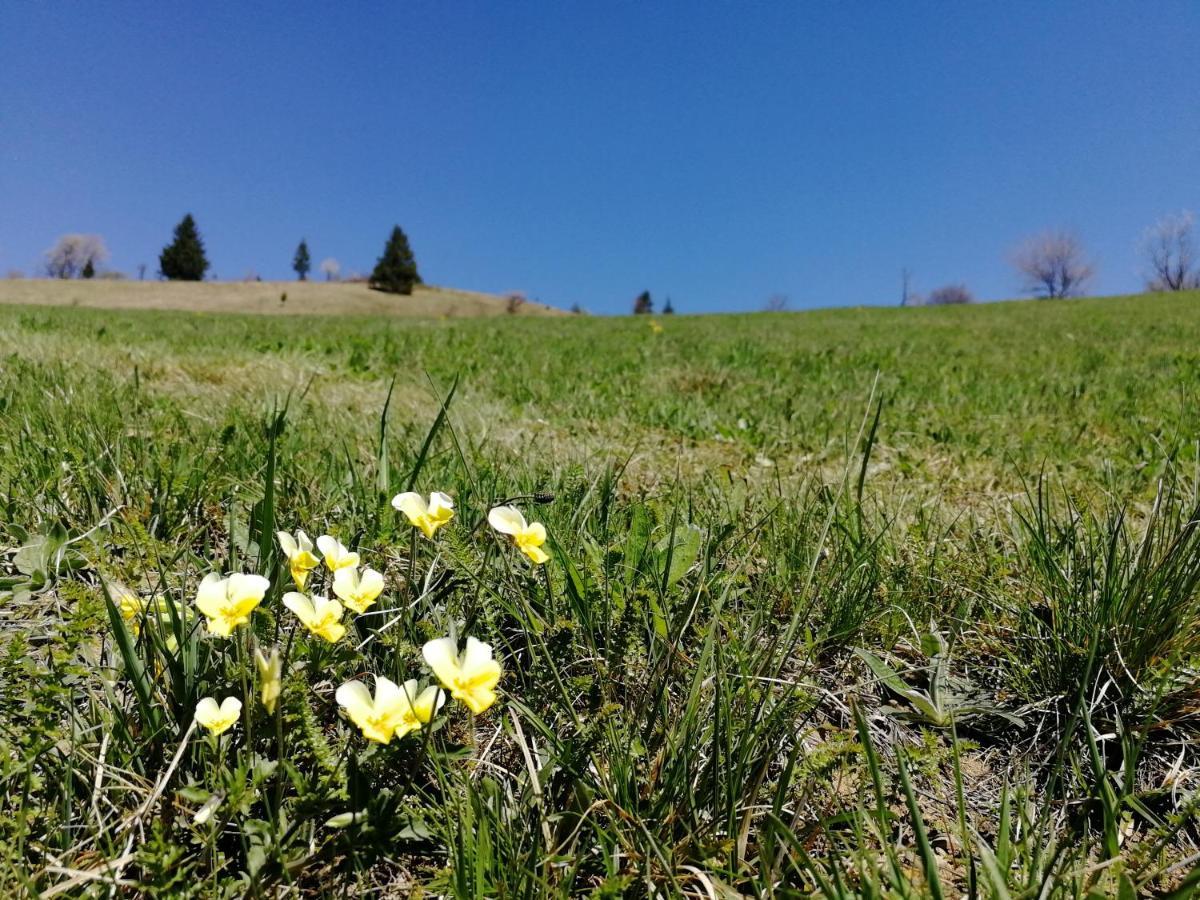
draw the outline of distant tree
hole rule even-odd
[[[340,272],[340,265],[336,259],[331,257],[323,260],[319,265],[319,270],[324,274],[327,281],[332,281],[337,280]]]
[[[786,295],[781,293],[771,294],[764,306],[764,311],[777,312],[786,311],[790,305],[790,298]]]
[[[147,264],[143,263],[138,264],[138,280],[140,281],[144,280],[145,274],[147,268]]]
[[[1147,289],[1158,292],[1200,289],[1200,261],[1193,243],[1194,214],[1185,211],[1174,215],[1166,216],[1146,231],[1142,241],[1149,268]]]
[[[95,265],[108,259],[108,251],[103,240],[99,235],[79,234],[69,234],[61,237],[45,255],[45,265],[47,274],[53,278],[73,278],[79,276],[91,263],[93,276],[95,273]]]
[[[96,271],[93,260],[92,258],[88,258],[81,272],[81,277],[85,279],[91,279],[95,277]]]
[[[303,238],[296,250],[293,262],[293,269],[297,273],[299,281],[305,281],[310,270],[310,256],[306,241]]]
[[[421,283],[415,259],[406,235],[397,224],[393,229],[385,247],[383,254],[378,260],[369,281],[370,288],[388,292],[402,294],[411,294],[415,285]]]
[[[169,280],[201,281],[209,267],[202,240],[192,215],[188,213],[174,229],[173,241],[163,249],[160,255],[160,274]]]
[[[507,295],[505,303],[506,307],[506,311],[510,314],[517,314],[523,306],[527,303],[527,299],[524,293],[516,291]]]
[[[647,315],[653,313],[653,303],[649,291],[644,291],[634,300],[633,311],[634,315]]]
[[[933,290],[925,301],[925,305],[952,305],[974,303],[974,297],[964,284],[959,283],[946,285]]]
[[[23,270],[15,269],[9,269],[6,274],[6,278],[10,280],[19,280],[25,277]]]
[[[669,295],[666,299],[665,304],[662,310],[662,315],[673,315],[675,312]]]
[[[584,314],[584,310],[578,302],[572,304],[569,310],[571,314],[580,315]]]
[[[1022,278],[1024,292],[1043,298],[1063,298],[1082,294],[1094,271],[1077,237],[1069,231],[1047,232],[1027,239],[1012,256],[1012,264]]]

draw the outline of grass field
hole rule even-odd
[[[509,314],[504,296],[418,284],[411,296],[382,293],[360,283],[315,281],[261,282],[206,282],[105,280],[9,279],[0,281],[0,304],[48,305],[105,309],[178,310],[191,312],[302,315],[460,318]],[[520,315],[564,314],[559,310],[537,303],[525,302],[515,312]]]
[[[4,896],[921,897],[1186,897],[1199,884],[1200,694],[1200,294],[964,307],[658,319],[498,318],[472,320],[276,317],[0,305],[0,880]],[[293,580],[276,531],[335,536],[385,579],[383,594],[332,643],[283,605]],[[371,742],[338,687],[355,678],[374,690],[378,677],[448,683],[458,693],[406,735]],[[426,643],[447,636],[488,642],[502,667],[495,704],[428,661]],[[224,638],[198,593],[209,572],[259,573],[270,581],[260,604]],[[547,529],[540,566],[487,524],[489,509],[508,501]],[[429,539],[389,504],[406,490],[451,494],[455,516]],[[234,724],[218,737],[193,719],[202,698],[240,698]],[[261,691],[275,679],[254,657],[278,649],[281,694],[269,711]],[[308,593],[330,597],[336,577],[320,565],[307,576]]]

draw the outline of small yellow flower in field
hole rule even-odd
[[[413,492],[402,493],[393,498],[392,503],[393,507],[404,514],[412,525],[420,529],[427,538],[432,538],[437,529],[448,523],[454,515],[452,498],[444,493],[435,491],[430,496],[428,504],[420,494]]]
[[[108,593],[123,619],[134,636],[139,636],[143,618],[148,614],[156,614],[163,611],[163,602],[161,598],[146,600],[124,585],[116,582],[106,582]]]
[[[550,558],[542,547],[546,540],[546,530],[540,522],[527,523],[521,512],[511,505],[492,508],[488,515],[488,521],[492,528],[498,532],[512,537],[514,543],[521,552],[535,564],[543,564]]]
[[[281,548],[288,559],[290,572],[297,588],[303,591],[310,572],[320,564],[320,560],[313,554],[313,543],[303,530],[298,530],[294,537],[286,531],[277,531],[277,538]]]
[[[317,545],[324,557],[324,561],[329,570],[335,573],[341,569],[357,567],[359,563],[359,553],[351,552],[336,539],[328,535],[323,535],[317,539]]]
[[[255,649],[255,663],[260,682],[260,692],[261,702],[269,714],[273,714],[282,686],[282,661],[277,648],[272,648],[270,655],[264,655],[260,649]]]
[[[333,584],[333,593],[349,608],[359,614],[364,613],[375,601],[384,589],[384,579],[380,573],[368,567],[360,574],[356,568],[339,569],[334,575]]]
[[[663,332],[663,326],[655,320],[651,319],[649,322],[649,326],[651,330],[654,334],[659,334]]]
[[[442,690],[435,684],[428,685],[422,689],[416,679],[409,679],[400,687],[405,699],[405,705],[400,716],[400,721],[395,730],[395,737],[401,738],[429,723],[435,714],[445,704],[445,696]]]
[[[214,735],[219,735],[236,723],[243,707],[241,701],[234,697],[226,697],[219,706],[214,698],[206,697],[199,701],[194,714],[195,721]]]
[[[430,686],[419,692],[416,679],[410,679],[401,686],[384,677],[376,677],[376,689],[374,699],[365,684],[355,679],[340,686],[335,695],[337,703],[346,710],[349,717],[367,739],[387,745],[393,737],[401,738],[430,721],[444,700],[437,686]]]
[[[338,601],[319,596],[310,597],[296,592],[289,592],[283,596],[283,604],[295,613],[305,627],[314,634],[331,643],[335,643],[345,635],[346,628],[341,622],[343,608]]]
[[[465,651],[459,656],[456,642],[450,637],[428,641],[422,648],[423,657],[444,688],[450,692],[452,697],[464,703],[477,715],[490,707],[496,700],[495,688],[501,675],[501,666],[493,659],[491,646],[472,637],[467,638]]]
[[[261,602],[269,586],[269,581],[261,576],[236,573],[224,578],[215,573],[209,573],[200,583],[196,599],[196,606],[208,619],[207,626],[210,633],[227,638],[236,627],[249,621],[254,610]]]

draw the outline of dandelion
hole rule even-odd
[[[355,568],[343,568],[334,573],[333,592],[345,605],[358,614],[364,613],[375,601],[384,589],[384,579],[380,573],[368,567],[360,574]]]
[[[431,540],[437,529],[448,523],[453,517],[453,499],[444,493],[435,491],[430,496],[428,504],[420,494],[413,492],[402,493],[393,498],[392,503],[393,507],[404,514],[412,525],[420,529]]]
[[[346,710],[349,717],[368,740],[388,745],[393,737],[401,738],[428,723],[444,701],[438,688],[432,685],[418,692],[418,682],[412,678],[399,687],[386,677],[377,677],[374,698],[364,683],[355,679],[340,686],[335,695],[337,703]]]
[[[227,638],[236,627],[249,621],[254,610],[261,602],[269,586],[269,581],[261,576],[236,573],[224,578],[215,573],[209,573],[200,583],[196,599],[196,606],[207,618],[207,627],[212,634]]]
[[[535,564],[543,564],[550,558],[542,547],[546,540],[546,529],[540,522],[527,523],[521,512],[511,505],[492,508],[488,515],[488,521],[492,528],[502,534],[510,536],[517,547],[525,556]]]
[[[342,569],[358,567],[360,559],[358,553],[350,551],[336,539],[328,535],[323,535],[317,539],[317,545],[323,555],[326,565],[330,571],[335,573]]]
[[[282,661],[277,648],[272,648],[270,655],[264,655],[260,649],[255,649],[255,663],[259,677],[261,702],[269,714],[274,714],[276,704],[282,690]]]
[[[195,721],[214,735],[219,735],[236,723],[241,713],[242,703],[235,697],[227,697],[218,705],[216,700],[212,697],[204,697],[197,705],[194,715]]]
[[[283,596],[283,604],[295,613],[305,627],[314,634],[331,643],[335,643],[345,635],[346,627],[340,622],[344,610],[338,601],[319,596],[310,597],[296,592],[289,592]]]
[[[277,538],[281,548],[288,559],[290,572],[297,588],[303,591],[310,572],[319,565],[320,561],[312,552],[313,546],[312,542],[303,530],[298,530],[294,537],[286,531],[277,531]]]
[[[448,637],[429,641],[423,646],[422,653],[425,660],[444,688],[449,691],[452,697],[464,703],[476,714],[482,713],[496,701],[495,689],[501,674],[501,666],[493,659],[491,646],[472,637],[467,637],[466,648],[460,657],[455,639]]]

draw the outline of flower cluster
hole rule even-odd
[[[446,694],[478,716],[494,705],[502,669],[489,644],[469,636],[462,651],[453,636],[425,642],[421,654],[435,681],[427,685],[412,677],[399,685],[384,676],[374,677],[374,694],[361,680],[346,681],[335,692],[336,703],[367,740],[385,745],[428,726],[446,702]],[[301,529],[293,534],[282,530],[276,536],[295,589],[284,593],[281,602],[310,634],[332,645],[346,636],[345,608],[359,615],[367,612],[385,591],[385,578],[378,570],[361,566],[361,556],[327,533],[314,542]],[[212,572],[201,580],[194,605],[205,616],[208,633],[219,638],[230,638],[239,627],[248,624],[270,589],[270,580],[259,575],[236,573],[225,576]],[[530,522],[512,505],[491,508],[486,520],[496,532],[506,537],[534,566],[546,563],[550,557],[543,548],[548,536],[542,523]],[[414,492],[404,492],[392,499],[392,506],[406,517],[411,526],[430,540],[455,517],[454,502],[449,495],[435,491],[427,499]],[[253,652],[260,699],[269,714],[273,714],[281,691],[286,662],[275,648],[268,655],[257,649]],[[242,700],[230,696],[219,702],[212,696],[199,701],[194,713],[195,722],[217,736],[235,725],[242,713]],[[126,590],[115,599],[124,618],[134,627],[147,613],[148,605]],[[314,572],[323,565],[329,574],[327,584],[336,600],[307,589]]]

